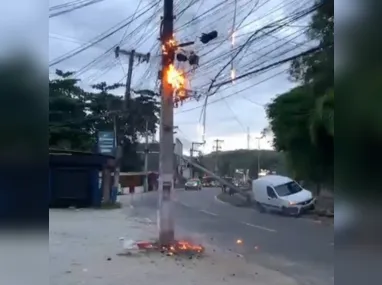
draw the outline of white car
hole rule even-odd
[[[276,175],[269,175],[253,180],[252,185],[253,198],[260,210],[264,211],[268,210],[281,212],[285,214],[295,215],[298,216],[305,210],[314,209],[315,205],[315,199],[310,191],[303,188],[294,180],[288,177]]]

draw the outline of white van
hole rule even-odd
[[[315,203],[315,199],[310,191],[304,189],[296,182],[288,177],[276,175],[269,175],[253,180],[252,185],[253,198],[260,210],[264,211],[268,210],[281,212],[285,214],[298,215],[304,210],[314,209]]]

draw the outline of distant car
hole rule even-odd
[[[192,179],[188,180],[185,184],[185,190],[200,190],[198,191],[202,190],[202,184],[200,180],[198,179]]]

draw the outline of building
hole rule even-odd
[[[65,207],[69,206],[86,207],[96,207],[100,206],[105,193],[110,197],[112,196],[112,183],[110,176],[103,178],[104,182],[100,184],[100,180],[99,173],[106,171],[110,172],[114,170],[115,162],[114,156],[87,152],[54,149],[49,149],[49,205],[53,207]]]
[[[183,152],[183,146],[180,140],[176,138],[174,146],[174,172],[175,184],[179,183],[183,183],[183,179],[181,174],[182,172],[183,164],[184,164],[180,157]],[[160,147],[158,142],[151,142],[148,145],[149,154],[148,152],[148,172],[154,172],[159,173],[159,162],[160,158],[159,157]],[[137,151],[141,156],[142,161],[144,161],[145,151],[145,147],[146,147],[145,143],[139,143],[137,149]],[[141,171],[144,171],[144,166],[143,166]]]

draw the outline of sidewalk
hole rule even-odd
[[[104,210],[72,210],[50,210],[50,285],[77,285],[81,284],[102,285],[177,285],[181,284],[214,285],[228,284],[243,285],[298,285],[295,281],[279,272],[263,268],[253,264],[248,264],[243,257],[239,257],[232,253],[226,253],[210,245],[204,244],[206,248],[205,258],[197,259],[180,258],[173,256],[164,256],[158,253],[148,255],[144,253],[121,256],[117,253],[123,253],[122,242],[118,239],[122,237],[134,240],[148,240],[156,237],[156,225],[144,218],[140,219],[128,218],[128,209]]]

